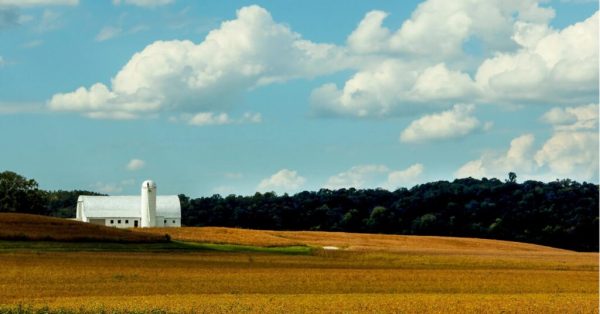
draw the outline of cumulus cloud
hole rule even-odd
[[[500,53],[495,56],[484,61],[478,69],[475,78],[477,84],[487,99],[493,100],[574,104],[597,99],[598,89],[598,11],[594,15],[584,21],[567,27],[561,31],[554,30],[546,25],[527,23],[515,23],[515,33],[513,38],[521,47],[517,52]]]
[[[421,3],[412,14],[410,18],[404,22],[398,30],[392,31],[382,25],[388,14],[381,11],[368,12],[348,39],[348,46],[358,53],[391,52],[408,54],[414,56],[423,56],[435,60],[462,55],[465,42],[471,38],[476,38],[492,49],[499,49],[510,48],[513,44],[510,40],[514,20],[540,23],[544,23],[550,20],[554,15],[554,11],[550,8],[539,7],[539,0],[511,1],[495,0],[487,1],[457,0],[453,1],[439,0],[429,0]]]
[[[388,14],[381,11],[369,11],[346,41],[350,51],[362,57],[358,71],[341,86],[329,82],[313,90],[310,103],[317,114],[358,117],[386,117],[392,115],[407,115],[448,108],[450,104],[458,102],[506,104],[547,103],[577,104],[596,100],[598,91],[598,13],[584,21],[559,30],[553,29],[548,23],[554,15],[554,10],[540,6],[539,0],[515,1],[428,0],[422,3],[396,32],[381,25]],[[464,47],[469,40],[476,40],[483,44],[483,55],[469,56]]]
[[[534,150],[533,146],[535,138],[532,134],[526,134],[513,139],[510,144],[510,148],[507,151],[502,153],[486,152],[478,159],[470,161],[465,164],[456,171],[455,176],[460,178],[465,177],[503,177],[509,172],[523,172],[530,173],[535,165],[532,157]]]
[[[467,99],[475,95],[476,91],[473,83],[467,74],[457,71],[448,69],[446,65],[442,63],[431,66],[423,66],[419,64],[405,62],[398,59],[387,59],[369,68],[358,72],[339,89],[335,84],[325,84],[313,91],[311,95],[311,102],[315,110],[320,113],[360,117],[380,117],[395,114],[411,114],[433,108],[447,107],[448,102],[453,102]]]
[[[329,178],[324,186],[326,188],[331,189],[348,188],[352,187],[356,188],[360,188],[364,187],[367,182],[372,179],[376,175],[389,172],[389,169],[383,165],[372,164],[370,165],[364,165],[354,166],[348,170],[340,173]]]
[[[554,134],[535,155],[535,160],[539,166],[546,166],[557,176],[588,180],[598,176],[598,163],[599,165],[598,145],[599,141],[598,132],[585,132],[579,131],[567,132],[561,131]]]
[[[257,190],[267,192],[267,191],[284,192],[294,192],[298,190],[303,186],[306,181],[306,179],[298,174],[297,171],[290,170],[286,169],[282,169],[268,178],[262,180],[257,187]]]
[[[562,108],[560,107],[556,107],[547,112],[542,116],[541,120],[549,124],[553,125],[556,130],[561,131],[593,129],[598,129],[599,109],[598,104],[590,104],[582,106]]]
[[[219,28],[211,31],[201,43],[196,44],[188,40],[156,41],[134,55],[112,80],[110,87],[98,82],[89,88],[81,87],[73,92],[55,94],[48,103],[51,110],[90,112],[126,112],[134,116],[166,110],[178,110],[192,112],[227,111],[243,91],[259,86],[301,77],[312,77],[336,70],[343,66],[339,60],[342,53],[337,47],[325,44],[317,44],[303,39],[283,24],[276,23],[265,9],[257,6],[249,6],[238,10],[236,19],[223,22]]]
[[[598,118],[597,114],[598,105],[593,104],[585,106],[552,109],[542,116],[542,120],[553,125],[555,131],[551,137],[538,148],[534,147],[534,136],[530,134],[522,135],[511,142],[510,149],[505,153],[499,153],[487,152],[478,159],[467,162],[455,173],[455,177],[504,177],[508,172],[512,171],[523,174],[528,178],[554,179],[566,177],[579,180],[590,180],[598,178],[599,156]]]
[[[145,167],[145,161],[140,159],[131,159],[128,163],[126,167],[126,169],[130,171],[134,171],[139,170]]]
[[[385,187],[392,190],[402,187],[410,186],[416,184],[420,176],[424,170],[424,166],[419,163],[412,165],[406,169],[397,171],[393,171],[389,173]]]
[[[121,3],[142,7],[154,7],[166,5],[174,2],[174,0],[113,0],[113,4],[116,5],[120,5]]]
[[[330,177],[323,187],[330,189],[351,188],[383,187],[390,189],[395,189],[402,186],[415,184],[425,168],[422,164],[418,163],[402,170],[390,170],[387,166],[379,164],[371,164],[354,166],[346,171],[337,174]]]
[[[535,160],[539,166],[547,166],[552,172],[562,176],[566,176],[587,179],[595,178],[598,174],[598,169],[599,159],[598,154],[599,150],[598,121],[599,117],[598,112],[599,109],[598,104],[591,104],[581,106],[564,108],[556,107],[545,113],[541,118],[541,120],[552,125],[555,131],[553,135],[534,156]]]
[[[413,143],[440,140],[463,137],[475,132],[487,129],[491,126],[491,122],[483,124],[476,117],[472,116],[475,106],[473,105],[464,105],[460,104],[455,106],[450,110],[435,114],[426,115],[414,121],[400,134],[400,142]]]

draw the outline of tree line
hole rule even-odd
[[[260,229],[285,230],[309,230],[421,235],[431,235],[486,238],[520,241],[582,251],[599,251],[599,225],[598,212],[599,186],[591,183],[581,183],[567,179],[548,182],[528,181],[517,183],[515,174],[511,173],[508,180],[468,178],[420,184],[409,189],[405,188],[389,191],[382,189],[350,189],[306,191],[295,194],[257,193],[251,196],[229,195],[224,197],[217,194],[209,197],[191,198],[183,194],[179,195],[182,208],[182,223],[187,226],[221,226]],[[86,191],[43,191],[38,189],[35,181],[23,178],[26,188],[22,193],[6,193],[6,172],[0,174],[0,211],[28,212],[61,217],[74,217],[77,195],[99,194]]]

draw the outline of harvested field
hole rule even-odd
[[[226,228],[171,228],[128,231],[106,228],[64,220],[42,219],[29,223],[16,219],[9,223],[5,215],[4,232],[19,230],[32,239],[39,234],[62,234],[62,227],[74,229],[69,239],[78,239],[99,230],[98,236],[108,234],[147,236],[146,230],[161,238],[165,232],[184,242],[162,243],[123,243],[0,241],[0,312],[27,313],[109,312],[232,313],[384,313],[388,312],[433,313],[598,313],[598,253],[580,253],[521,243],[464,238],[398,236],[317,232],[286,232],[245,230]],[[336,246],[339,250],[321,249],[328,246]]]
[[[77,221],[36,215],[4,213],[0,213],[0,240],[31,240],[80,242],[84,241],[97,242],[132,242],[136,243],[145,242],[166,242],[165,234],[153,234],[140,231],[136,232],[85,223]]]
[[[343,249],[357,251],[413,251],[417,250],[438,252],[442,251],[457,252],[471,251],[508,252],[568,252],[565,250],[531,244],[506,241],[483,239],[428,236],[417,236],[347,233],[343,232],[287,231],[254,230],[217,227],[184,227],[180,228],[153,228],[143,229],[143,232],[149,232],[157,234],[169,234],[174,240],[215,243],[249,245],[260,246],[288,246],[303,245],[319,247],[334,246]]]
[[[15,309],[20,305],[25,307],[92,311],[105,310],[122,310],[223,313],[233,312],[270,313],[292,312],[421,312],[428,313],[451,312],[478,313],[514,312],[531,313],[597,313],[598,281],[598,253],[546,252],[516,254],[506,253],[480,253],[461,254],[409,252],[326,251],[319,250],[310,255],[288,255],[257,253],[181,252],[8,252],[0,253],[0,309]]]

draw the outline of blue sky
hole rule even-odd
[[[163,0],[80,1],[74,0],[0,0],[0,170],[10,170],[35,179],[46,189],[87,189],[116,195],[137,193],[139,183],[148,178],[157,181],[161,194],[184,193],[195,197],[220,193],[252,194],[256,191],[294,192],[325,187],[398,188],[435,180],[451,180],[458,177],[504,177],[512,170],[522,179],[549,181],[561,178],[598,182],[598,8],[597,1],[444,1],[203,1]]]

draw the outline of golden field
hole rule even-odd
[[[539,313],[596,313],[598,298],[597,254],[557,253],[540,253],[523,256],[495,255],[460,255],[408,253],[356,252],[336,252],[320,251],[312,255],[292,255],[198,252],[191,253],[43,252],[16,252],[0,254],[0,299],[6,309],[21,304],[56,309],[87,310],[110,309],[142,311],[156,309],[172,312],[253,312],[258,313],[305,312],[428,312],[435,313],[456,312],[487,313],[510,312]]]
[[[430,236],[417,236],[351,233],[341,232],[291,231],[255,230],[219,227],[185,227],[181,228],[149,228],[141,229],[145,233],[153,233],[157,235],[169,234],[175,240],[227,244],[236,244],[258,246],[287,246],[302,245],[318,247],[333,246],[346,250],[357,251],[399,251],[414,250],[459,252],[463,251],[522,252],[568,252],[564,250],[532,244],[506,241],[483,239]]]
[[[541,313],[598,313],[598,253],[579,253],[534,245],[501,241],[439,237],[417,237],[315,232],[284,232],[213,228],[150,229],[158,235],[168,232],[174,239],[216,243],[271,246],[284,245],[309,245],[316,248],[307,254],[299,255],[265,253],[235,250],[230,252],[202,251],[175,251],[103,252],[29,250],[0,250],[0,312],[21,309],[31,312],[40,309],[53,311],[62,310],[78,312],[112,312],[265,313]],[[322,250],[321,246],[336,246],[341,250]]]

